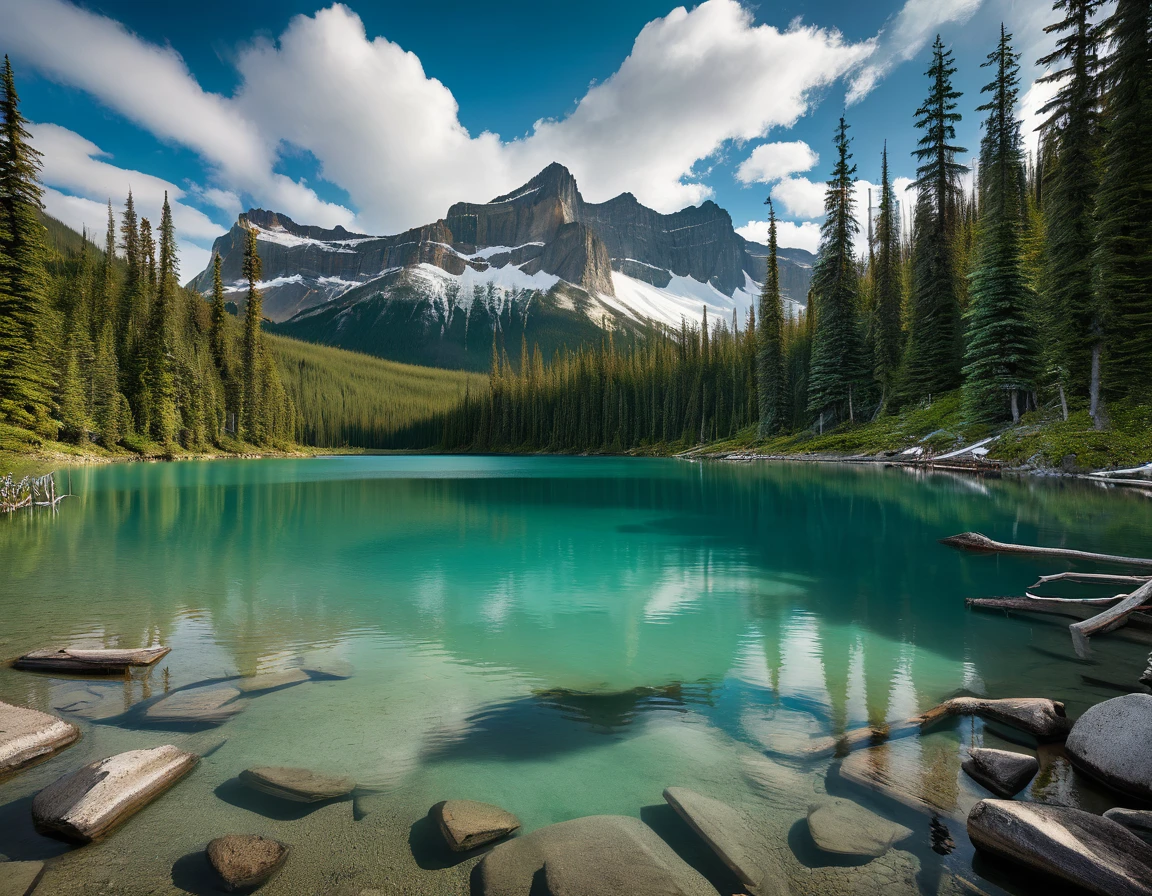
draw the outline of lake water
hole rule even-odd
[[[54,894],[216,892],[201,850],[221,833],[264,833],[290,843],[294,852],[267,894],[467,893],[473,861],[446,856],[424,815],[439,799],[466,798],[495,803],[519,815],[525,831],[591,813],[643,818],[727,894],[740,886],[663,803],[662,788],[678,784],[724,800],[745,813],[785,864],[794,894],[1040,892],[1044,889],[974,857],[961,819],[982,792],[958,770],[967,744],[1006,745],[1003,733],[970,719],[875,749],[869,759],[937,808],[919,812],[844,780],[836,758],[804,759],[810,739],[909,716],[961,690],[991,696],[1046,696],[1066,701],[1071,716],[1135,683],[1149,647],[1128,633],[1097,638],[1091,662],[1076,661],[1064,618],[1014,618],[965,610],[966,596],[1022,595],[1039,574],[1070,568],[1060,562],[960,554],[936,541],[972,529],[1000,539],[1137,555],[1148,552],[1152,500],[1075,481],[992,481],[849,466],[624,459],[417,456],[118,465],[70,472],[75,498],[48,512],[0,518],[0,655],[63,643],[173,648],[156,668],[109,680],[68,679],[0,668],[0,699],[58,713],[82,726],[82,740],[54,758],[0,783],[0,852],[12,859],[50,859],[42,890]],[[31,795],[63,773],[121,750],[172,743],[207,753],[193,773],[103,841],[77,850],[34,833],[28,816]],[[335,673],[241,700],[243,711],[215,729],[175,730],[146,725],[147,702],[198,682],[304,667]],[[829,794],[849,796],[914,832],[874,862],[839,859],[814,849],[804,821],[809,806]],[[360,784],[351,800],[295,808],[247,793],[235,776],[254,765],[291,765],[347,774]],[[1074,776],[1059,748],[1043,747],[1041,773],[1023,797],[1104,810],[1116,799]]]

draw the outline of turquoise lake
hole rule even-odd
[[[82,739],[56,757],[0,782],[0,854],[50,861],[41,890],[55,894],[216,893],[202,852],[208,840],[225,833],[263,833],[292,845],[289,862],[262,894],[467,893],[474,861],[446,857],[424,815],[440,799],[465,798],[494,803],[518,815],[525,831],[588,814],[642,817],[727,895],[743,890],[662,801],[665,786],[690,787],[744,811],[786,866],[793,893],[1039,893],[1045,890],[975,856],[963,828],[967,808],[986,794],[959,770],[967,745],[1008,746],[1007,733],[967,718],[870,753],[907,790],[932,802],[918,810],[843,778],[839,758],[805,758],[811,739],[908,717],[958,693],[1062,699],[1071,715],[1136,685],[1150,646],[1133,631],[1095,638],[1090,660],[1076,658],[1065,619],[972,612],[965,597],[1020,596],[1043,574],[1072,568],[1050,560],[961,554],[936,540],[969,529],[1002,540],[1146,556],[1152,527],[1152,499],[1071,479],[988,480],[860,466],[542,457],[370,456],[111,465],[60,474],[76,495],[58,509],[0,518],[0,654],[6,661],[35,648],[64,644],[172,647],[157,667],[110,679],[55,677],[0,668],[0,699],[56,713],[81,725]],[[120,751],[166,743],[208,753],[194,772],[100,843],[76,849],[34,833],[28,812],[32,795],[65,772]],[[144,724],[143,706],[184,686],[298,668],[330,671],[280,690],[242,697],[243,711],[215,728],[165,730]],[[828,794],[849,797],[914,832],[883,857],[865,863],[819,852],[806,832],[807,808]],[[351,799],[293,808],[248,793],[234,779],[255,764],[299,766],[349,775],[360,784]],[[1042,746],[1041,773],[1022,797],[1104,811],[1118,799],[1074,775],[1059,747]]]

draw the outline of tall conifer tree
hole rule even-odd
[[[1099,295],[1103,304],[1107,350],[1105,380],[1108,391],[1148,402],[1152,393],[1152,6],[1145,0],[1120,0],[1104,26],[1114,48],[1104,66],[1105,110],[1108,122],[1103,158],[1103,171],[1098,198],[1098,246],[1096,253]]]
[[[1012,48],[1011,37],[1002,24],[1000,42],[983,67],[995,67],[995,78],[982,89],[992,97],[977,110],[987,112],[979,162],[980,216],[971,283],[971,300],[966,315],[968,324],[963,406],[968,420],[995,423],[1009,416],[1017,423],[1020,415],[1020,393],[1031,390],[1039,357],[1030,313],[1032,300],[1024,264],[1024,231],[1026,224],[1026,190],[1021,131],[1014,112],[1019,92],[1019,57]]]
[[[1103,344],[1103,318],[1093,282],[1092,254],[1095,243],[1095,210],[1100,142],[1097,78],[1098,72],[1098,34],[1092,20],[1103,0],[1056,0],[1052,9],[1062,12],[1063,18],[1044,30],[1059,35],[1055,50],[1038,63],[1052,69],[1042,81],[1059,85],[1054,98],[1040,111],[1047,117],[1041,132],[1046,148],[1043,190],[1047,240],[1045,284],[1045,306],[1059,340],[1058,363],[1062,378],[1067,377],[1068,391],[1081,400],[1088,399],[1091,412],[1098,428],[1105,424],[1100,396],[1100,367]]]
[[[874,347],[874,374],[881,388],[881,401],[885,404],[894,391],[900,364],[902,341],[903,280],[897,205],[891,181],[885,144],[882,156],[882,178],[878,212],[875,228],[875,269],[873,273],[873,286],[875,293],[872,342]]]
[[[808,387],[808,406],[810,413],[818,415],[822,427],[829,417],[854,419],[856,398],[865,372],[858,318],[859,310],[858,280],[853,239],[859,231],[855,210],[854,190],[856,166],[850,163],[848,125],[841,117],[835,138],[837,158],[832,177],[827,183],[825,206],[825,220],[822,226],[821,242],[812,285],[818,303]]]
[[[209,340],[214,362],[218,370],[223,374],[226,367],[226,337],[225,330],[227,314],[221,272],[221,259],[219,253],[214,253],[213,260],[213,286],[212,291]]]
[[[174,296],[178,275],[174,229],[169,201],[165,192],[159,234],[159,254],[156,289],[149,329],[148,388],[149,420],[152,437],[167,445],[174,440],[177,432],[176,386],[173,360]]]
[[[0,80],[0,254],[0,418],[34,429],[45,435],[56,435],[56,425],[51,416],[53,378],[47,352],[43,321],[48,300],[44,229],[39,220],[42,191],[38,181],[41,155],[32,147],[19,104],[10,61],[6,55]]]
[[[260,397],[262,296],[257,286],[262,272],[262,265],[258,250],[256,228],[249,228],[246,235],[243,273],[248,283],[246,302],[242,354],[242,429],[245,438],[255,442],[262,441],[262,422],[260,418]]]
[[[773,205],[769,196],[769,234],[766,278],[760,295],[759,340],[757,363],[759,414],[759,436],[763,438],[780,432],[786,421],[786,382],[784,348],[784,311],[780,288],[777,252],[777,228]]]
[[[959,275],[956,254],[956,239],[960,208],[960,177],[968,170],[955,158],[968,150],[955,144],[955,129],[962,116],[955,110],[961,93],[953,88],[952,77],[956,70],[949,52],[938,35],[933,47],[932,64],[926,75],[930,78],[929,96],[916,112],[916,126],[923,132],[913,156],[918,164],[916,185],[917,193],[908,343],[904,375],[904,390],[908,399],[918,400],[959,386],[962,338]]]

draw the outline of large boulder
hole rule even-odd
[[[1009,751],[985,748],[971,748],[968,760],[962,763],[963,770],[973,779],[996,795],[1006,799],[1012,798],[1027,786],[1039,770],[1039,762],[1035,757]]]
[[[913,833],[910,829],[890,821],[850,800],[837,798],[830,798],[810,805],[807,820],[809,831],[818,848],[829,853],[846,855],[878,857],[884,855],[896,841],[905,839]]]
[[[170,745],[149,749],[129,751],[95,762],[59,779],[36,795],[31,806],[34,826],[42,833],[54,835],[76,842],[85,843],[104,835],[164,792],[194,767],[200,757]]]
[[[1146,841],[1152,841],[1152,810],[1141,810],[1121,808],[1114,808],[1105,812],[1103,817],[1123,826]]]
[[[226,889],[230,891],[254,889],[266,883],[284,864],[289,854],[289,847],[278,841],[260,836],[233,834],[214,839],[208,844],[207,855],[211,864],[223,880]]]
[[[715,889],[639,819],[623,816],[590,816],[552,825],[494,847],[477,867],[478,896],[526,896],[538,892],[533,883],[543,868],[550,896],[717,896]]]
[[[28,670],[102,674],[121,673],[131,667],[152,665],[170,652],[171,648],[159,646],[147,648],[89,648],[67,647],[36,650],[20,657],[13,664],[15,668]]]
[[[1067,753],[1074,766],[1113,788],[1146,801],[1152,801],[1152,715],[1152,694],[1129,694],[1105,701],[1087,710],[1077,721],[1065,745]]]
[[[774,851],[758,825],[743,813],[721,801],[705,796],[687,788],[671,787],[664,790],[664,798],[735,874],[754,896],[771,896],[788,893],[788,879]]]
[[[324,774],[301,768],[285,767],[254,767],[241,772],[239,779],[253,789],[283,799],[296,802],[318,802],[346,796],[354,790],[356,783],[351,777]]]
[[[1045,698],[1012,698],[990,699],[971,697],[957,697],[948,700],[919,717],[922,728],[926,727],[938,719],[950,716],[966,716],[973,715],[1023,731],[1040,740],[1058,740],[1066,737],[1073,723],[1067,718],[1064,704]]]
[[[177,690],[148,707],[144,714],[145,720],[150,723],[160,725],[205,725],[214,726],[226,722],[245,708],[245,703],[236,699],[242,695],[239,689],[230,685],[211,685],[200,687],[191,687]]]
[[[1072,808],[1006,800],[984,800],[977,804],[968,817],[967,831],[977,849],[1032,871],[1041,873],[1100,896],[1152,896],[1152,848],[1121,825],[1100,816]]]
[[[36,710],[0,702],[0,777],[39,759],[49,756],[73,743],[80,735],[79,729],[74,725],[56,717]]]
[[[516,816],[496,806],[469,800],[450,800],[433,805],[431,812],[451,850],[458,852],[467,851],[506,836],[520,828],[520,821]]]
[[[0,896],[31,896],[40,880],[44,870],[44,863],[40,861],[28,861],[18,862],[2,861],[0,865]]]

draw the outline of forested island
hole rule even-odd
[[[746,320],[714,320],[605,336],[543,356],[538,346],[508,345],[494,328],[489,377],[401,365],[269,334],[262,325],[259,252],[254,234],[245,249],[243,300],[227,303],[218,270],[208,297],[181,286],[170,209],[156,225],[136,214],[130,194],[117,217],[110,202],[104,239],[74,233],[40,213],[39,158],[21,115],[12,66],[4,61],[0,173],[0,452],[49,451],[114,457],[267,452],[322,448],[522,452],[716,453],[873,455],[917,448],[942,452],[986,442],[989,455],[1019,466],[1089,469],[1146,463],[1152,455],[1152,78],[1147,4],[1122,0],[1102,23],[1097,0],[1058,2],[1057,48],[1042,61],[1058,89],[1046,108],[1037,157],[1026,156],[1019,118],[1019,53],[1003,28],[985,63],[990,78],[982,93],[983,134],[970,192],[963,187],[965,148],[955,144],[962,97],[953,86],[953,58],[938,36],[914,124],[919,134],[913,216],[903,228],[886,150],[880,160],[878,215],[863,222],[852,191],[857,176],[847,119],[837,128],[818,257],[805,309],[787,314],[776,261],[776,218],[770,207],[769,262],[758,305]],[[853,241],[866,225],[867,253],[858,255]]]

